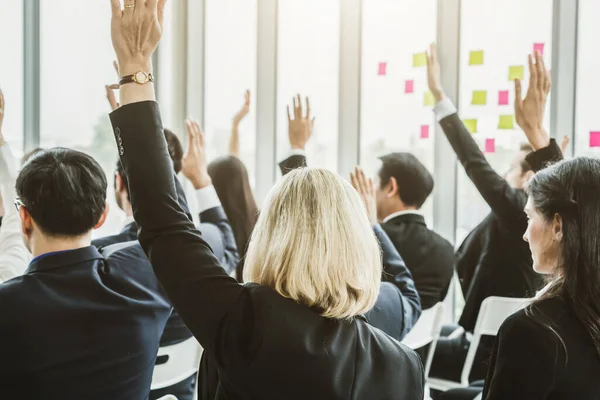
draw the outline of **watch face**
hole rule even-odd
[[[142,71],[140,71],[135,74],[135,79],[137,83],[146,83],[148,79],[148,77],[146,73]]]

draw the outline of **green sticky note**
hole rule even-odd
[[[435,104],[435,99],[432,93],[428,91],[429,92],[425,92],[424,97],[424,105],[427,106],[434,106]]]
[[[421,53],[417,53],[413,55],[413,67],[422,67],[427,65],[427,54],[428,53],[425,52]]]
[[[484,63],[484,53],[483,49],[478,51],[472,51],[470,52],[469,65],[483,65]]]
[[[524,80],[524,66],[510,66],[509,69],[509,79],[510,81],[514,81],[516,79]]]
[[[466,119],[462,121],[470,133],[475,134],[473,133],[477,133],[477,119]]]
[[[475,105],[486,105],[487,103],[487,91],[473,91],[472,104]]]
[[[514,119],[513,115],[500,115],[499,120],[498,129],[509,130],[513,130],[514,128]]]

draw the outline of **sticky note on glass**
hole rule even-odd
[[[472,134],[476,133],[477,131],[477,120],[475,119],[464,119],[463,122],[468,131]]]
[[[500,115],[499,120],[498,129],[506,130],[510,130],[514,129],[514,119],[513,115]]]
[[[483,65],[484,63],[484,53],[483,49],[478,51],[471,51],[470,54],[469,61],[469,65]]]
[[[378,75],[382,76],[387,74],[387,63],[385,62],[380,62],[378,68]]]
[[[473,105],[486,105],[487,103],[487,91],[473,91],[472,104]]]
[[[600,147],[600,131],[591,131],[590,134],[590,147]]]
[[[524,78],[524,66],[510,66],[509,69],[509,80],[512,81],[516,79],[523,80]]]
[[[427,65],[427,54],[428,53],[425,52],[421,53],[415,53],[413,56],[413,67],[422,67]]]
[[[485,153],[494,153],[495,151],[495,139],[493,138],[489,138],[485,140],[485,145],[484,149]]]
[[[508,105],[509,103],[509,91],[499,91],[498,100],[498,104],[501,105]]]
[[[405,83],[405,93],[409,94],[414,92],[414,81],[412,80],[406,80]]]
[[[435,99],[432,93],[428,91],[429,92],[425,92],[424,97],[424,105],[427,106],[434,106],[435,104]]]
[[[429,138],[430,126],[428,125],[422,125],[421,128],[420,133],[420,137],[421,139],[425,139]]]
[[[542,56],[544,53],[545,43],[536,43],[534,44],[533,53],[535,56],[536,52],[539,52]]]

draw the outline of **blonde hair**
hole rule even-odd
[[[373,309],[379,293],[382,271],[381,250],[366,214],[365,207],[358,194],[350,184],[332,172],[322,169],[306,168],[292,171],[273,187],[266,200],[252,235],[247,254],[244,269],[244,280],[272,288],[281,295],[318,310],[322,316],[335,319],[349,319]]]

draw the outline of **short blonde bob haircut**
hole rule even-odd
[[[381,250],[367,216],[365,207],[359,195],[350,184],[337,175],[324,169],[305,168],[292,171],[273,187],[266,200],[252,235],[247,254],[244,269],[244,280],[271,288],[281,295],[297,302],[316,309],[324,317],[335,319],[349,319],[365,313],[374,307],[379,293],[382,271]]]

